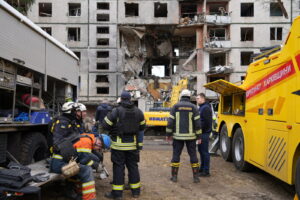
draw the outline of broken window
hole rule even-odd
[[[109,87],[97,87],[97,94],[109,94]]]
[[[100,46],[105,46],[109,45],[109,39],[107,38],[100,38],[102,39],[97,39],[97,45]]]
[[[254,15],[254,3],[241,3],[241,17],[253,17]]]
[[[109,63],[97,63],[97,70],[108,70],[109,68]]]
[[[68,41],[80,41],[80,28],[76,27],[77,28],[68,28]]]
[[[81,52],[75,51],[74,50],[74,54],[79,58],[80,61],[81,57]]]
[[[280,3],[277,3],[273,2],[275,3],[270,3],[270,16],[283,16],[283,13],[279,4]]]
[[[225,66],[226,64],[226,53],[217,53],[215,54],[210,54],[209,57],[210,66],[211,70],[215,70],[213,68],[217,66]]]
[[[108,58],[109,56],[109,51],[98,51],[97,54],[97,58]]]
[[[211,28],[209,31],[210,42],[211,41],[218,41],[222,40],[222,41],[226,40],[226,29],[224,28]]]
[[[226,76],[213,75],[215,76],[210,76],[206,78],[208,79],[207,82],[213,82],[219,80],[228,80],[224,77]]]
[[[254,29],[252,28],[241,28],[241,41],[253,41],[253,37],[254,39],[253,35]]]
[[[153,75],[159,77],[165,77],[165,66],[163,65],[153,65],[151,69],[151,75]]]
[[[246,66],[250,64],[251,62],[251,57],[253,53],[254,52],[241,52],[241,59],[240,57],[241,61],[241,65],[244,66]]]
[[[282,27],[271,27],[270,30],[270,40],[282,40]]]
[[[69,3],[69,16],[80,16],[81,14],[81,4],[79,3]]]
[[[39,16],[42,17],[51,17],[52,15],[52,3],[39,3]]]
[[[178,67],[178,65],[173,65],[173,73],[174,75],[177,71]]]
[[[110,7],[109,3],[97,3],[97,9],[100,10],[109,10],[110,8]]]
[[[197,4],[182,4],[181,7],[181,16],[182,18],[187,17],[192,18],[190,19],[194,19],[195,15],[197,15]]]
[[[96,75],[96,82],[99,83],[108,83],[109,82],[108,75]]]
[[[212,15],[223,15],[221,16],[227,15],[226,6],[225,4],[217,4],[213,3],[215,4],[210,4],[208,5],[209,9],[209,14]]]
[[[110,19],[109,14],[97,14],[97,21],[109,21]]]
[[[175,57],[179,57],[179,48],[174,48],[173,55]]]
[[[97,34],[109,34],[109,27],[97,27]]]
[[[139,16],[139,4],[135,3],[125,3],[125,15],[126,17]]]
[[[50,35],[52,35],[52,28],[50,27],[41,27],[41,29],[48,33]]]
[[[154,17],[167,17],[168,14],[167,3],[163,3],[155,2],[154,5]]]

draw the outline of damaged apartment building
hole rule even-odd
[[[115,101],[123,89],[131,91],[140,108],[147,110],[147,101],[161,100],[180,79],[187,77],[189,81],[189,86],[195,93],[204,92],[211,98],[217,98],[216,94],[203,88],[203,84],[220,79],[236,82],[242,81],[245,77],[245,72],[253,53],[258,53],[260,48],[283,43],[292,21],[293,15],[299,14],[299,1],[282,1],[289,18],[284,17],[282,7],[280,7],[277,0],[249,0],[245,1],[235,0],[70,0],[66,1],[50,0],[36,0],[28,13],[28,17],[50,34],[72,49],[80,59],[79,100],[93,108],[102,100]]]

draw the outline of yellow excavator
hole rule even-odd
[[[186,78],[182,78],[177,84],[172,86],[171,96],[162,102],[162,107],[157,106],[150,108],[150,111],[144,113],[145,118],[146,122],[146,128],[147,126],[145,133],[147,135],[164,135],[165,133],[165,129],[167,125],[167,121],[171,107],[176,104],[179,100],[181,91],[184,89],[187,89],[188,85],[188,79]],[[155,102],[154,105],[159,105],[158,102]]]

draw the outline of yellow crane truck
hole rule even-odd
[[[220,149],[223,158],[228,161],[232,160],[237,169],[244,171],[249,170],[253,165],[267,172],[289,184],[295,184],[296,191],[298,196],[300,195],[300,15],[294,21],[289,34],[283,46],[272,49],[254,58],[254,61],[248,66],[247,75],[242,85],[238,86],[223,80],[219,80],[205,85],[206,88],[221,94],[220,99],[218,119],[218,130],[220,134]]]
[[[173,85],[171,93],[171,96],[169,100],[163,102],[163,107],[155,107],[150,109],[150,111],[144,113],[146,124],[146,128],[147,126],[145,133],[147,134],[154,135],[152,134],[159,135],[165,135],[165,131],[167,124],[167,120],[169,116],[169,114],[170,108],[178,102],[180,97],[180,92],[188,87],[188,80],[187,78],[183,78],[176,84],[178,85]]]

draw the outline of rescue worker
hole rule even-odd
[[[124,186],[124,176],[125,164],[128,170],[129,181],[132,195],[135,198],[139,197],[141,184],[140,181],[140,176],[138,167],[139,157],[139,149],[141,148],[142,144],[138,142],[138,136],[139,132],[143,131],[145,127],[145,123],[144,116],[141,110],[134,106],[134,105],[131,101],[131,96],[129,92],[125,91],[121,95],[121,101],[120,106],[113,109],[103,121],[103,128],[109,132],[111,136],[112,141],[111,150],[111,159],[113,163],[113,178],[112,191],[105,194],[105,197],[112,199],[122,199]]]
[[[96,111],[95,118],[96,122],[99,122],[101,124],[106,116],[107,116],[108,113],[112,111],[112,107],[108,104],[106,100],[104,100],[103,103],[102,103],[98,106]]]
[[[88,132],[85,130],[85,126],[83,120],[86,118],[87,114],[87,110],[85,105],[81,103],[75,103],[76,107],[76,120],[77,124],[76,125],[78,129],[80,134]]]
[[[62,115],[58,116],[52,123],[51,130],[52,135],[53,133],[53,144],[59,144],[63,140],[66,138],[74,137],[79,136],[79,132],[76,125],[76,115],[75,113],[77,108],[75,103],[73,102],[67,102],[63,104],[62,109]]]
[[[80,171],[76,176],[69,180],[76,184],[77,190],[77,195],[71,191],[67,191],[73,195],[67,194],[75,199],[92,200],[96,200],[96,194],[94,178],[92,168],[97,169],[100,161],[98,157],[91,152],[94,150],[96,151],[101,149],[103,145],[100,138],[94,136],[94,134],[82,134],[79,140],[72,146],[76,149],[77,155],[76,154],[77,160],[80,166]],[[52,165],[51,170],[56,173],[61,173],[61,168],[68,163],[64,161],[62,156],[58,154],[54,154],[52,160]]]
[[[201,164],[199,171],[200,172],[200,176],[206,177],[210,176],[210,164],[209,143],[209,138],[212,131],[212,110],[210,104],[206,101],[206,97],[204,93],[201,93],[197,95],[196,100],[199,106],[199,110],[201,121],[202,134],[201,137],[201,144],[198,144],[198,150],[200,154]]]
[[[66,102],[62,107],[62,112],[63,114],[56,119],[52,126],[53,140],[54,147],[53,149],[53,153],[50,166],[50,171],[52,172],[61,174],[61,168],[68,163],[71,158],[76,156],[76,151],[73,145],[75,143],[79,140],[80,136],[77,126],[76,119],[76,115],[75,113],[77,108],[75,102]],[[93,189],[94,182],[93,181],[93,177],[92,170],[90,166],[80,164],[80,170],[77,176],[81,183],[83,189],[92,188],[83,193],[82,199],[87,200],[92,200],[96,198],[94,198],[95,192]]]
[[[178,171],[180,164],[180,156],[183,149],[185,143],[190,157],[190,161],[192,169],[193,175],[193,179],[194,183],[200,182],[199,175],[199,165],[196,150],[196,139],[199,144],[201,142],[200,138],[201,134],[201,127],[200,116],[197,107],[193,104],[190,101],[191,92],[185,88],[181,93],[181,98],[179,103],[175,104],[172,108],[170,112],[170,117],[168,118],[168,122],[166,130],[167,135],[166,140],[171,142],[173,134],[173,156],[171,162],[171,182],[177,182]]]

